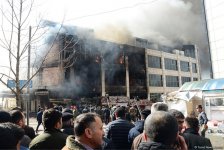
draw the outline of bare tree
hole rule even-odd
[[[27,54],[28,48],[31,44],[35,44],[40,43],[41,38],[46,34],[46,30],[41,24],[41,20],[37,23],[35,27],[32,27],[33,30],[30,39],[29,36],[29,31],[30,21],[31,15],[31,11],[34,6],[34,0],[5,0],[4,5],[2,5],[0,9],[1,13],[1,28],[0,45],[1,49],[8,53],[8,64],[6,64],[8,71],[6,72],[0,72],[0,82],[6,86],[7,86],[7,81],[10,80],[15,82],[15,87],[8,87],[16,97],[17,106],[21,106],[21,94],[25,86],[29,84],[30,80],[39,72],[42,66],[46,60],[48,54],[53,46],[53,44],[58,35],[61,28],[58,28],[58,32],[55,35],[55,37],[51,44],[48,43],[48,49],[42,57],[38,65],[36,65],[36,69],[24,85],[20,87],[20,79],[23,78],[24,80],[23,74],[27,71],[27,67],[24,66],[27,65]]]

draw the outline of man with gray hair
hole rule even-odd
[[[156,111],[147,117],[145,121],[144,128],[145,132],[143,133],[146,140],[146,142],[141,142],[138,148],[139,150],[143,150],[148,149],[148,150],[153,149],[179,149],[183,150],[187,149],[186,142],[185,144],[184,138],[178,135],[178,124],[176,118],[171,115],[170,113],[163,111]],[[178,142],[178,147],[176,147],[176,143]]]
[[[154,103],[151,107],[151,113],[155,112],[156,111],[168,111],[168,105],[165,103],[161,102],[158,102]]]
[[[168,105],[165,103],[161,102],[158,102],[154,103],[151,107],[151,113],[153,113],[159,111],[166,111],[167,113],[168,109]],[[146,131],[142,131],[144,132],[142,133],[136,137],[133,141],[131,149],[133,150],[137,149],[139,145],[141,142],[145,142],[146,140],[144,136],[143,135],[145,134],[142,134]]]

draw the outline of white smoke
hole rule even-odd
[[[138,37],[147,39],[152,42],[172,47],[179,47],[184,44],[196,44],[199,48],[199,56],[204,59],[201,60],[202,74],[202,78],[209,78],[209,66],[208,62],[203,60],[210,60],[209,56],[207,36],[205,22],[205,18],[203,12],[203,0],[127,0],[119,0],[107,1],[99,0],[91,1],[85,0],[82,2],[72,1],[66,0],[70,4],[66,8],[66,18],[64,23],[66,24],[85,27],[94,29],[94,32],[98,38],[111,41],[119,41],[120,43],[124,43],[128,41],[133,37]]]

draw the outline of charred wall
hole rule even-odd
[[[69,35],[63,34],[59,37],[60,41],[59,48],[60,59],[57,67],[61,67],[62,74],[64,74],[64,79],[62,76],[62,81],[57,87],[57,89],[51,89],[54,96],[63,98],[88,97],[98,97],[102,95],[102,82],[106,83],[105,84],[105,92],[111,96],[126,96],[127,90],[127,76],[126,78],[127,68],[128,68],[129,75],[130,89],[130,97],[133,98],[137,96],[140,98],[147,98],[146,81],[145,51],[145,49],[127,45],[123,45],[101,40],[94,39],[90,40],[84,39],[79,39],[79,37],[75,35]],[[104,71],[105,77],[102,81],[102,72]],[[126,63],[125,58],[128,57],[128,61]]]
[[[130,97],[133,98],[138,96],[140,98],[146,99],[147,97],[147,92],[146,77],[146,73],[145,54],[145,50],[146,49],[137,47],[126,45],[124,47],[126,55],[128,56],[128,64],[129,72],[130,90]]]

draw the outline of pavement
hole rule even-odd
[[[33,127],[34,130],[36,130],[37,124],[38,124],[36,118],[32,117],[30,118],[29,119],[29,126]],[[43,132],[44,130],[42,123],[39,127],[37,134],[39,134]]]
[[[206,137],[209,138],[212,144],[214,150],[224,150],[224,131],[221,127],[220,129],[220,126],[213,126],[208,124],[208,129],[206,133]]]

